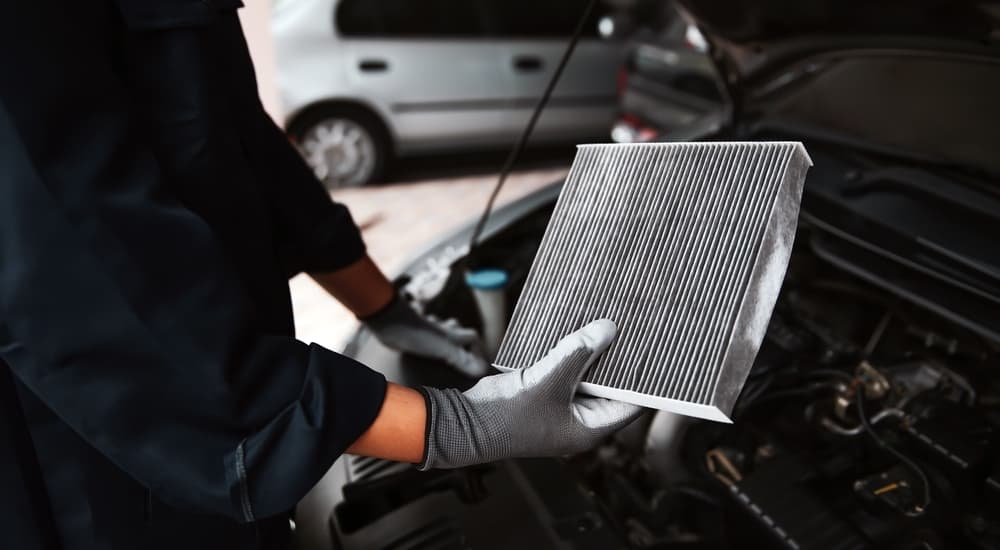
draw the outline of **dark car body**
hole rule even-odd
[[[754,140],[803,140],[815,164],[806,182],[799,229],[785,286],[730,427],[657,412],[628,428],[594,452],[569,459],[514,460],[455,471],[418,473],[403,465],[345,456],[299,508],[300,533],[307,547],[368,548],[997,548],[1000,543],[1000,362],[1000,58],[997,6],[976,2],[818,2],[688,1],[681,6],[711,41],[725,108],[711,123],[663,134],[665,139]],[[497,211],[467,265],[499,267],[512,274],[508,294],[514,304],[558,194],[557,184]],[[397,280],[426,311],[478,325],[478,311],[453,262],[466,255],[470,227],[458,231],[416,259]],[[348,353],[406,384],[468,385],[439,366],[389,352],[361,329],[348,345]],[[827,376],[831,370],[853,377],[849,386]]]
[[[673,5],[661,2],[644,2],[642,12],[652,11],[660,17],[645,13],[636,18],[650,23],[638,29],[630,39],[626,56],[618,76],[619,107],[617,120],[611,131],[611,140],[622,143],[661,141],[671,133],[712,115],[722,108],[720,85],[715,66],[707,51],[708,44],[696,26],[682,18]]]

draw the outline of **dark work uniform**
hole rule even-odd
[[[19,0],[7,2],[0,23],[0,534],[1,550],[279,548],[285,544],[289,511],[376,416],[385,393],[385,378],[344,356],[294,340],[287,277],[303,270],[334,270],[361,258],[365,247],[346,209],[332,203],[262,108],[232,0]]]

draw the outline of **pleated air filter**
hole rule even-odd
[[[763,337],[783,279],[794,238],[804,178],[811,162],[801,142],[672,144],[580,145],[495,362],[500,370],[517,369],[533,364],[563,337],[592,320],[608,317],[618,325],[618,338],[585,376],[581,392],[726,423],[748,374]]]

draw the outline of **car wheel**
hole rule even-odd
[[[388,152],[387,139],[380,123],[372,116],[360,110],[331,108],[304,116],[290,125],[289,132],[295,140],[305,161],[328,190],[360,186],[377,180],[381,177]]]

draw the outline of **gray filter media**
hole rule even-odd
[[[804,178],[811,162],[801,142],[671,143],[580,146],[559,198],[495,362],[503,370],[527,367],[542,357],[559,339],[595,319],[608,318],[617,323],[618,337],[585,376],[580,392],[726,423],[760,346],[784,276],[794,238]]]

